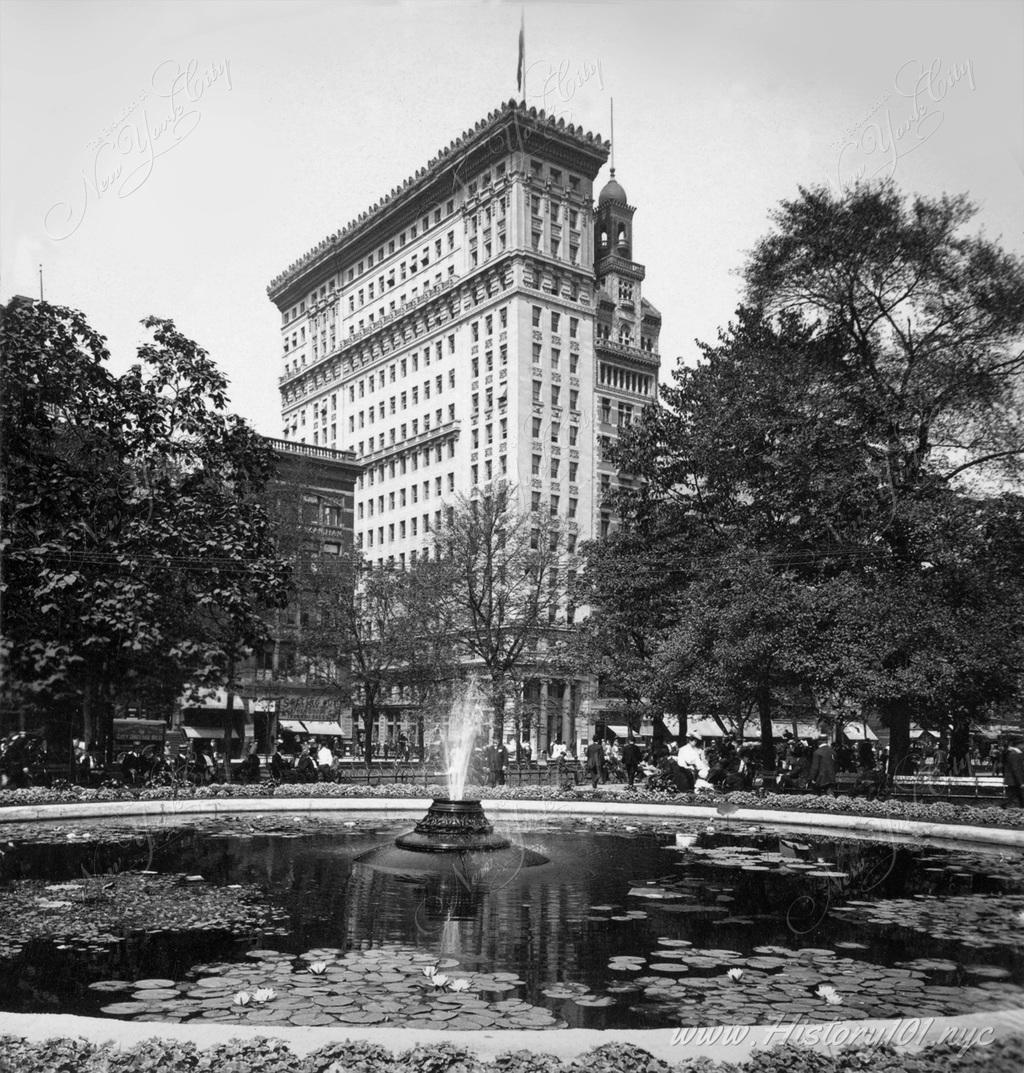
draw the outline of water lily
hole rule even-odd
[[[323,974],[326,970],[327,966],[327,962],[323,960],[318,960],[309,964],[309,971],[314,974]]]
[[[449,984],[449,978],[446,974],[438,973],[431,976],[431,983],[437,988],[443,989]]]
[[[470,986],[470,981],[465,978],[455,978],[450,981],[449,987],[451,991],[458,992],[467,991]]]
[[[739,968],[732,968],[727,971],[728,977],[735,982],[740,980],[743,975],[743,969]]]
[[[433,978],[437,970],[437,964],[434,965],[424,966],[422,970],[423,975],[429,979]]]
[[[842,1000],[836,989],[830,985],[820,985],[817,990],[816,994],[830,1005],[837,1005],[842,1004]]]
[[[254,1002],[261,1003],[267,1002],[276,998],[276,989],[260,987],[254,990],[251,997]]]
[[[233,998],[234,1004],[241,1006],[248,1005],[251,1001],[253,996],[250,992],[243,990],[236,993]]]

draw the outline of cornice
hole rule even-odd
[[[266,292],[275,303],[284,298],[299,282],[331,265],[333,270],[339,270],[355,256],[360,242],[375,245],[383,228],[399,227],[403,212],[411,220],[422,214],[425,203],[435,204],[438,198],[431,195],[439,183],[446,182],[448,191],[462,184],[458,173],[461,166],[477,152],[481,157],[477,165],[483,167],[484,158],[495,158],[518,150],[527,151],[531,143],[543,140],[546,154],[567,163],[589,165],[580,169],[592,180],[607,158],[611,145],[600,136],[519,102],[509,100],[445,147],[422,168],[343,228],[324,239],[271,281]]]

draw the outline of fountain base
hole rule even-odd
[[[394,842],[399,848],[422,853],[445,853],[471,851],[494,851],[508,848],[511,844],[509,839],[494,832],[493,826],[486,817],[479,800],[461,800],[435,799],[425,815],[416,825],[413,831],[398,837]]]

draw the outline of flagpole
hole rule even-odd
[[[521,8],[521,23],[518,44],[517,90],[521,90],[522,94],[522,102],[525,108],[526,100],[526,74],[525,51],[525,4]]]

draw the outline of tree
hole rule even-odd
[[[368,764],[372,758],[372,736],[384,702],[394,688],[417,694],[421,704],[433,688],[449,674],[443,618],[449,605],[439,587],[442,575],[436,565],[422,560],[404,569],[391,564],[369,565],[357,551],[327,556],[311,544],[297,556],[293,624],[286,634],[293,651],[293,670],[311,687],[356,701],[364,728],[364,755]]]
[[[960,234],[974,211],[962,197],[906,202],[890,184],[852,189],[836,199],[826,190],[805,191],[774,214],[776,231],[757,246],[746,269],[747,301],[715,346],[702,345],[702,363],[675,371],[676,383],[619,448],[619,463],[643,480],[622,502],[625,523],[642,534],[674,529],[695,569],[678,573],[678,612],[684,622],[662,661],[697,688],[708,666],[719,667],[742,691],[759,691],[763,741],[772,702],[735,654],[771,651],[778,686],[851,696],[883,708],[894,730],[893,763],[900,764],[910,714],[961,703],[948,694],[953,688],[979,710],[981,683],[992,683],[982,651],[962,642],[968,605],[989,634],[1016,604],[1012,584],[967,518],[981,509],[995,528],[1020,534],[1018,509],[976,483],[971,496],[968,476],[1005,480],[1020,472],[1024,449],[1020,406],[1024,320],[1024,272],[1020,261],[985,240]],[[747,557],[766,576],[755,585],[737,584],[737,564]],[[703,659],[683,659],[703,635]],[[715,605],[715,585],[728,586],[728,600]],[[1020,629],[1011,629],[1007,643],[1019,653]],[[999,673],[999,695],[1013,675]],[[702,619],[716,627],[701,636]]]
[[[231,664],[266,636],[262,608],[284,600],[288,570],[274,554],[271,530],[259,497],[273,469],[273,452],[242,419],[226,413],[228,384],[205,352],[166,320],[147,318],[153,341],[139,348],[140,363],[121,376],[111,374],[104,340],[74,310],[21,300],[4,309],[2,442],[3,500],[4,691],[6,703],[55,713],[70,704],[80,705],[87,725],[96,712],[100,738],[111,749],[113,704],[143,696],[169,705],[186,684],[224,685]]]
[[[641,536],[628,528],[608,540],[589,542],[583,549],[582,597],[591,612],[569,639],[569,658],[578,672],[596,674],[604,690],[623,699],[628,732],[638,732],[647,710],[658,714],[668,705],[683,709],[680,718],[684,718],[689,695],[673,689],[671,683],[681,681],[681,675],[666,675],[657,660],[668,630],[676,618],[675,595],[680,550],[670,530],[655,540],[649,528]]]
[[[562,553],[560,534],[548,518],[519,511],[513,487],[501,482],[488,494],[476,499],[461,499],[451,510],[447,524],[435,535],[438,556],[447,568],[446,590],[451,594],[455,643],[462,656],[485,671],[492,710],[492,734],[495,741],[503,740],[506,702],[515,676],[525,663],[536,660],[539,646],[555,636],[557,613],[563,599],[574,564]]]
[[[867,514],[868,530],[898,578],[935,592],[930,567],[922,579],[921,563],[949,562],[935,545],[935,520],[957,514],[968,477],[989,493],[997,480],[1019,480],[1024,462],[1024,411],[1021,406],[1024,365],[1024,263],[982,237],[962,233],[977,211],[964,196],[906,201],[890,182],[875,186],[858,186],[837,199],[823,189],[802,191],[798,201],[784,203],[774,217],[776,231],[757,246],[745,273],[749,301],[766,314],[792,311],[835,342],[828,383],[849,406],[863,459],[856,472],[876,481],[881,495]],[[881,658],[888,674],[873,698],[884,708],[896,741],[891,760],[898,766],[907,747],[907,730],[916,695],[903,692],[911,653],[896,645]],[[934,666],[942,662],[941,646],[931,651]]]

